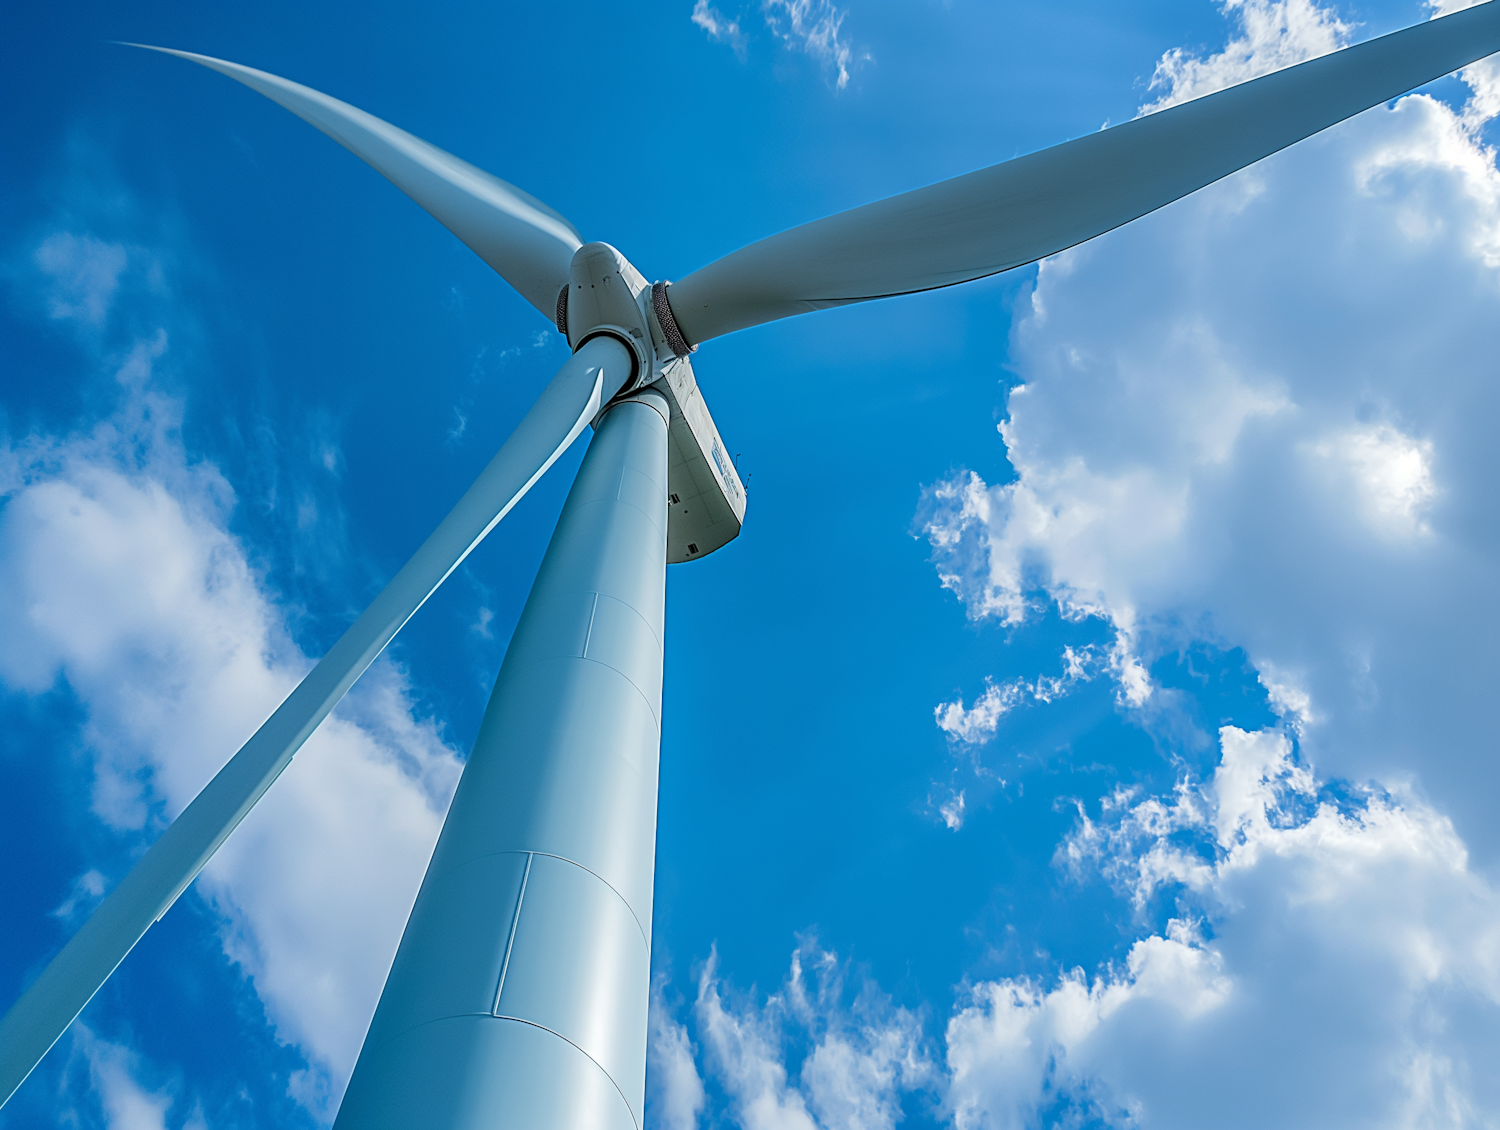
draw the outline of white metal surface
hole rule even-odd
[[[582,240],[573,225],[553,209],[518,188],[362,110],[303,85],[248,67],[199,54],[141,44],[131,44],[186,59],[223,73],[267,97],[304,119],[372,166],[436,218],[543,313],[552,318],[559,290],[567,280],[569,263]]]
[[[336,1130],[431,1126],[465,1130],[560,1130],[583,1127],[639,1130],[643,1110],[664,624],[668,407],[657,389],[644,389],[604,412],[510,646],[338,1117]]]
[[[665,393],[671,407],[669,485],[668,564],[696,560],[733,540],[741,530],[747,503],[745,487],[711,417],[687,358],[671,358],[661,368],[662,375],[657,385]]]
[[[642,382],[650,383],[656,349],[647,313],[649,306],[649,285],[636,268],[617,250],[608,244],[597,241],[580,247],[573,257],[569,271],[567,310],[567,328],[569,343],[575,348],[594,334],[607,330],[629,342],[640,358]]]
[[[695,344],[737,329],[822,308],[960,283],[1035,261],[1140,217],[1333,124],[1500,50],[1500,0],[1490,1],[1049,149],[793,228],[733,252],[673,284],[667,295],[681,331]]]
[[[577,437],[627,375],[632,361],[619,343],[604,337],[580,349],[562,368],[510,438],[446,518],[325,657],[167,829],[0,1021],[0,1103],[12,1094],[150,926],[164,914],[277,777],[311,733],[420,606]]]
[[[399,1125],[640,1125],[660,701],[662,577],[669,539],[668,493],[677,493],[681,523],[698,520],[686,497],[703,502],[712,536],[672,547],[674,556],[740,527],[744,493],[687,369],[671,369],[642,277],[608,244],[585,245],[566,219],[522,191],[354,107],[261,71],[186,52],[167,51],[218,70],[282,104],[366,160],[459,236],[551,319],[565,283],[578,312],[567,325],[574,344],[603,328],[563,369],[474,487],[344,637],[137,864],[0,1023],[0,1096],[8,1097],[149,926],[169,907],[321,720],[415,610],[581,430],[635,366],[639,383],[660,376],[677,410],[649,388],[605,415],[516,636],[403,947],[382,1003],[340,1121],[347,1125]],[[804,311],[961,282],[1030,262],[1123,224],[1347,117],[1500,49],[1500,0],[1495,0],[1060,146],[783,232],[711,263],[665,292],[674,321],[690,343]],[[670,465],[693,482],[697,496],[669,490]]]

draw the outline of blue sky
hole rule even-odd
[[[1042,267],[940,292],[819,313],[709,342],[694,368],[751,495],[744,535],[718,554],[670,571],[649,1120],[654,1127],[1485,1126],[1499,1117],[1500,905],[1495,714],[1500,385],[1493,328],[1500,323],[1500,69],[1490,62],[1360,118]],[[388,579],[478,472],[567,354],[559,336],[476,257],[376,174],[303,123],[220,75],[109,43],[127,38],[217,55],[296,79],[377,114],[532,192],[655,278],[676,278],[743,243],[811,218],[1033,150],[1431,15],[1421,3],[806,3],[557,6],[3,5],[0,333],[0,1003],[12,1001],[105,891]],[[584,444],[578,444],[431,601],[0,1115],[9,1127],[317,1126],[331,1119],[506,644]]]

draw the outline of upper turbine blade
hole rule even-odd
[[[733,252],[678,281],[667,294],[682,335],[693,344],[745,327],[822,308],[960,283],[1033,262],[1127,223],[1344,119],[1500,50],[1500,0],[1490,1],[1055,147],[796,227]]]
[[[289,762],[294,754],[411,616],[564,451],[630,375],[632,359],[621,343],[603,336],[589,341],[566,363],[478,479],[407,564],[293,692],[173,822],[0,1021],[0,1106],[8,1099],[146,931],[170,907]]]
[[[514,186],[374,116],[310,88],[256,69],[202,55],[142,44],[130,44],[191,60],[236,79],[304,119],[371,165],[448,228],[551,320],[555,319],[558,294],[567,281],[570,258],[583,241],[571,223],[554,210]]]

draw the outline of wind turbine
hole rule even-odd
[[[595,432],[521,617],[337,1117],[337,1126],[641,1127],[643,1110],[666,565],[705,557],[740,533],[746,494],[696,383],[689,357],[701,341],[798,313],[961,283],[1037,261],[1137,218],[1348,117],[1500,50],[1500,0],[1491,1],[1031,155],[806,224],[740,249],[673,284],[647,282],[613,246],[585,241],[564,217],[522,191],[358,109],[277,76],[204,56],[153,47],[217,70],[282,104],[370,163],[472,248],[565,335],[574,352],[470,490],[345,635],[156,842],[0,1021],[0,1096],[8,1099],[148,928],[166,912],[331,709],[419,607],[587,426]]]

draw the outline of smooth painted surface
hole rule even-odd
[[[709,411],[689,359],[673,357],[664,364],[658,385],[668,396],[672,412],[669,434],[670,447],[668,563],[679,563],[703,557],[733,540],[740,533],[746,510],[745,487]]]
[[[568,279],[569,263],[583,241],[572,224],[557,212],[520,189],[364,111],[308,87],[253,68],[199,54],[141,44],[132,44],[193,61],[229,76],[274,101],[319,129],[376,169],[438,220],[550,319],[554,314],[558,292]]]
[[[439,1020],[405,1032],[376,1051],[365,1051],[336,1125],[399,1128],[479,1127],[584,1128],[591,1130],[640,1130],[610,1078],[581,1051],[559,1035],[530,1024],[464,1014]],[[537,1085],[516,1087],[517,1080]]]
[[[1397,32],[1049,149],[802,225],[742,248],[685,277],[668,294],[680,329],[694,343],[771,320],[852,302],[952,285],[1034,262],[1138,218],[1336,123],[1500,49],[1500,0]]]
[[[619,343],[603,337],[588,344],[566,363],[501,450],[441,524],[317,666],[175,820],[0,1021],[0,1102],[7,1100],[151,925],[164,914],[284,769],[299,748],[414,613],[566,449],[629,373],[629,356]]]
[[[512,642],[338,1116],[340,1130],[422,1124],[442,1128],[640,1126],[643,1108],[661,698],[667,511],[667,406],[660,394],[648,389],[605,413],[568,500]]]
[[[1461,132],[1436,140],[1472,92],[1456,77],[1337,128],[1092,244],[1069,279],[1044,271],[1047,326],[1035,323],[1029,267],[978,284],[786,320],[707,345],[691,358],[727,445],[755,475],[747,534],[692,568],[671,568],[653,955],[710,1091],[700,1126],[733,1121],[732,1099],[692,1007],[710,954],[725,1004],[781,989],[792,950],[808,931],[916,1014],[935,1054],[971,985],[1014,976],[1049,992],[1076,966],[1103,977],[1181,906],[1141,917],[1126,891],[1051,863],[1064,837],[1120,783],[1169,805],[1178,776],[1213,772],[1217,725],[1276,726],[1241,644],[1276,648],[1330,625],[1329,647],[1307,653],[1311,683],[1332,695],[1310,761],[1392,758],[1455,823],[1475,871],[1487,867],[1485,798],[1500,794],[1490,714],[1500,655],[1472,625],[1500,622],[1500,591],[1420,565],[1431,552],[1493,569],[1495,366],[1496,286],[1478,286],[1490,205],[1462,190],[1491,173]],[[470,484],[568,353],[544,317],[418,207],[319,132],[211,70],[104,42],[138,38],[243,61],[333,93],[515,182],[666,279],[790,226],[1084,135],[1167,92],[1143,86],[1170,48],[1205,63],[1245,36],[1241,17],[1265,7],[1176,0],[1155,4],[850,4],[843,40],[873,53],[841,92],[816,61],[771,36],[757,6],[709,1],[754,36],[745,62],[689,19],[692,4],[390,8],[362,21],[331,5],[108,4],[8,5],[4,159],[10,299],[0,313],[0,385],[14,445],[31,434],[104,470],[116,465],[88,441],[102,418],[129,423],[116,380],[119,359],[158,324],[172,335],[158,384],[196,424],[164,453],[220,471],[239,501],[221,528],[264,570],[265,623],[319,659]],[[384,870],[412,833],[380,826],[385,797],[420,806],[422,782],[398,773],[380,794],[314,790],[319,730],[252,816],[286,829],[277,852],[225,879],[276,978],[248,978],[223,955],[223,918],[191,888],[80,1016],[95,1036],[139,1055],[141,1086],[178,1085],[169,1127],[200,1102],[209,1123],[320,1130],[317,1113],[288,1094],[288,1076],[338,1056],[343,1088],[438,832],[425,822],[410,878]],[[933,708],[1063,669],[1062,647],[1110,646],[1108,621],[1063,621],[1039,600],[1019,627],[969,619],[913,537],[922,489],[971,468],[1000,493],[1013,474],[995,425],[1012,399],[1032,469],[1050,475],[1069,450],[1101,452],[1083,480],[1025,480],[1066,504],[1100,481],[1170,488],[1197,516],[1159,559],[1132,553],[1158,526],[1090,510],[1109,584],[1197,562],[1217,604],[1181,630],[1189,656],[1150,669],[1188,715],[1119,709],[1111,675],[1009,711],[977,758],[955,758]],[[1,834],[10,915],[0,933],[0,1014],[82,921],[52,915],[90,867],[117,882],[149,841],[91,809],[95,774],[136,731],[115,695],[180,691],[183,710],[201,712],[221,668],[134,669],[113,616],[90,686],[77,651],[50,692],[6,681]],[[430,720],[466,755],[586,443],[576,443],[397,637],[418,724]],[[1252,1100],[1187,1122],[1256,1121],[1256,1099],[1329,1114],[1350,1028],[1384,1000],[1334,946],[1327,995],[1260,997],[1270,1047],[1302,1083],[1267,1089],[1262,1062],[1213,1054],[1245,1033],[1208,1012],[1178,1026],[1170,1007],[1138,1039],[1158,1095],[1248,1094]],[[1342,464],[1295,445],[1384,423],[1432,447],[1434,531],[1405,544],[1343,539],[1365,526],[1353,492],[1315,493]],[[163,296],[122,288],[101,327],[51,315],[32,252],[66,231],[143,251],[166,270]],[[672,90],[652,99],[689,157],[642,176],[639,131],[569,128],[620,98],[618,60],[671,59]],[[65,1102],[86,1115],[97,1101],[80,1044],[55,1049],[5,1108],[6,1130],[51,1130]],[[3,524],[9,561],[36,560],[83,609],[101,605],[85,546],[26,533],[19,484]],[[1232,918],[1252,947],[1228,975],[1310,968],[1269,902]],[[164,713],[139,796],[171,791],[198,764]],[[1330,9],[1359,41],[1427,17],[1420,3],[1367,0]],[[1379,1066],[1394,1043],[1361,1030],[1374,1054],[1344,1080],[1371,1110],[1385,1097]],[[100,514],[121,550],[141,551],[153,535],[126,497]],[[8,673],[30,661],[18,587],[0,633]],[[1367,609],[1368,641],[1397,665],[1368,671],[1337,648]],[[930,806],[946,783],[968,790],[964,827],[952,833]],[[1489,1004],[1458,987],[1431,1015],[1484,1021]],[[1224,419],[1244,421],[1224,464],[1196,462]],[[1198,326],[1233,353],[1178,352],[1173,327]],[[1263,594],[1298,595],[1280,620],[1266,613],[1220,630]],[[1267,417],[1239,398],[1247,386],[1297,406]],[[1306,27],[1260,40],[1255,59],[1302,44]],[[1356,938],[1380,939],[1380,903],[1347,923]],[[38,468],[34,482],[53,490],[83,481],[69,469]],[[318,462],[329,419],[339,425],[337,473]],[[294,485],[318,502],[318,523],[299,531]],[[176,618],[151,638],[194,643],[193,624]],[[373,727],[355,767],[387,765]],[[218,750],[200,786],[276,703]],[[276,443],[245,449],[243,427],[256,419]],[[898,1130],[933,1130],[919,1097]],[[169,476],[151,477],[188,506],[199,496]],[[792,1030],[790,1072],[817,1044]],[[1433,1051],[1459,1048],[1464,1030],[1451,1021]],[[1065,343],[1085,349],[1085,372],[1070,372]],[[319,985],[354,1004],[322,1010]],[[545,345],[496,361],[546,329]],[[1115,480],[1130,465],[1159,478]]]

